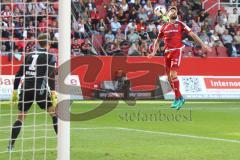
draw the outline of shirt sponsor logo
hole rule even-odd
[[[36,72],[30,71],[26,71],[26,75],[35,76],[36,76]]]
[[[165,33],[170,33],[174,32],[175,33],[180,32],[177,30],[167,30],[169,31],[165,31]]]

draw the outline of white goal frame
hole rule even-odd
[[[59,0],[59,19],[58,17],[59,25],[59,66],[64,63],[70,60],[71,58],[71,0]],[[58,122],[58,136],[57,145],[58,143],[57,152],[57,160],[70,160],[70,119],[67,121],[62,120],[59,117]],[[59,81],[64,81],[64,79],[62,79],[67,77],[63,77],[60,76],[65,74],[61,74],[61,72],[65,72],[70,73],[70,65],[65,67],[64,66],[64,70],[60,69],[59,72]],[[70,95],[63,94],[59,93],[58,96],[58,102],[60,102],[64,100],[69,100],[69,106],[70,104]],[[59,106],[59,108],[69,107],[67,106]],[[60,103],[59,105],[64,105]],[[58,87],[61,88],[61,86]],[[66,113],[69,114],[71,113]]]

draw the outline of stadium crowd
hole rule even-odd
[[[192,31],[196,33],[205,43],[212,47],[222,46],[227,47],[228,55],[235,57],[240,56],[240,39],[239,16],[237,8],[234,8],[232,13],[228,15],[219,10],[217,16],[213,18],[203,11],[200,0],[157,0],[112,0],[107,3],[103,3],[109,1],[103,1],[100,8],[90,0],[86,2],[82,0],[73,0],[78,12],[76,12],[77,16],[77,20],[73,22],[73,39],[77,41],[79,39],[84,39],[88,38],[92,35],[103,35],[98,37],[100,45],[103,44],[98,53],[102,53],[102,55],[120,55],[143,56],[149,53],[148,49],[157,37],[159,29],[164,22],[154,15],[153,10],[157,5],[164,5],[167,7],[173,5],[178,6],[179,12],[179,19],[191,27]],[[187,36],[184,36],[183,42],[187,46],[198,48]],[[80,51],[85,47],[79,48],[80,52],[79,53],[73,46],[73,54],[77,55],[80,54],[95,54]],[[158,55],[163,55],[163,43],[161,43],[158,51]],[[202,52],[196,52],[196,55],[202,55]],[[101,16],[103,11],[106,16]],[[79,42],[84,46],[86,43]]]
[[[50,36],[49,38],[50,46],[50,52],[57,52],[58,44],[57,42],[58,38],[58,16],[57,18],[58,10],[58,0],[37,0],[38,3],[36,3],[36,0],[1,0],[0,6],[1,10],[1,15],[0,20],[1,26],[0,30],[1,34],[0,43],[1,41],[1,55],[7,55],[11,58],[12,53],[16,56],[20,58],[23,53],[28,53],[34,50],[37,43],[37,38],[39,34],[48,32]]]
[[[157,37],[159,29],[164,22],[154,15],[153,10],[156,5],[164,5],[167,7],[173,5],[178,6],[179,12],[179,19],[186,23],[205,43],[212,47],[223,46],[227,48],[229,56],[235,57],[240,56],[240,36],[239,13],[236,7],[230,14],[226,15],[226,13],[219,10],[217,16],[213,18],[209,14],[204,12],[200,0],[110,0],[99,0],[94,3],[92,0],[72,0],[72,55],[117,55],[144,56],[149,53],[149,47]],[[49,52],[58,53],[58,46],[57,42],[58,38],[58,0],[12,0],[15,2],[11,4],[11,0],[1,0],[1,15],[0,19],[1,25],[1,40],[2,44],[1,51],[2,55],[10,53],[20,54],[30,52],[34,47],[36,43],[36,38],[40,33],[47,32],[50,34],[50,38],[51,46]],[[198,48],[188,36],[184,36],[183,42],[187,46]],[[164,43],[161,43],[157,55],[162,56],[164,52],[163,47]],[[196,51],[194,55],[202,55],[202,53]],[[191,53],[187,56],[193,56]]]

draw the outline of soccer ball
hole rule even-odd
[[[160,5],[154,8],[154,14],[160,17],[161,16],[163,16],[166,12],[166,7],[162,5]]]

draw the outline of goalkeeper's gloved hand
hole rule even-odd
[[[170,19],[166,16],[162,16],[162,19],[164,22],[168,22],[169,20]]]
[[[13,103],[17,103],[18,101],[19,96],[18,95],[18,91],[16,90],[14,90],[12,94],[12,101]]]
[[[51,99],[53,107],[56,107],[57,105],[57,95],[56,91],[51,91]]]

